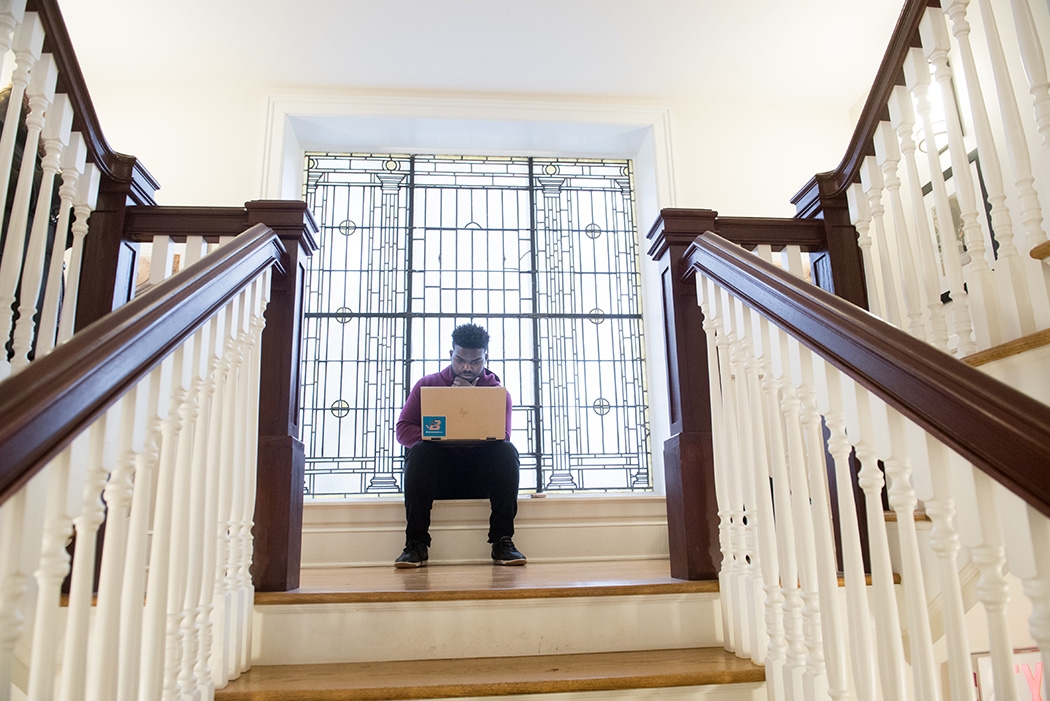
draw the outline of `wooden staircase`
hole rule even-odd
[[[531,563],[525,567],[504,568],[487,565],[433,565],[419,570],[367,567],[304,571],[302,586],[293,592],[256,594],[251,670],[216,692],[216,699],[417,699],[555,694],[583,698],[647,698],[658,688],[661,698],[749,699],[765,697],[763,668],[726,652],[721,645],[721,622],[717,582],[671,579],[667,559],[570,563]]]

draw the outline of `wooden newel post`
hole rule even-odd
[[[248,226],[263,222],[279,235],[287,250],[286,273],[272,277],[271,298],[265,314],[266,324],[262,337],[257,483],[252,574],[256,591],[287,591],[299,587],[304,488],[305,453],[300,437],[300,408],[299,403],[301,328],[304,301],[303,296],[308,259],[318,248],[315,238],[318,228],[305,203],[296,201],[251,201],[246,204]]]
[[[844,192],[830,193],[835,184],[824,173],[813,178],[791,201],[796,205],[797,219],[820,219],[824,222],[826,251],[814,256],[812,262],[814,283],[823,289],[865,309],[868,308],[862,256],[858,241],[858,234],[851,221],[847,198]]]
[[[89,219],[89,234],[85,237],[81,268],[84,272],[81,277],[75,319],[75,329],[80,330],[126,303],[134,296],[138,257],[138,245],[124,238],[125,218],[130,207],[154,205],[153,196],[159,185],[138,161],[128,156],[114,157],[116,164],[122,166],[119,179],[104,170],[100,183],[96,206]]]
[[[664,458],[670,563],[672,577],[688,580],[717,579],[721,563],[718,535],[718,510],[715,492],[707,344],[693,278],[683,279],[683,254],[697,236],[715,228],[717,213],[711,210],[681,209],[664,209],[647,236],[652,243],[648,254],[659,264],[661,288],[665,313],[664,323],[667,354],[668,395],[670,404],[671,437],[664,442]]]

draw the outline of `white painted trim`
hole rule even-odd
[[[667,375],[662,306],[657,267],[647,257],[648,244],[644,237],[662,209],[676,205],[670,109],[660,104],[610,103],[550,98],[451,96],[404,96],[373,94],[269,94],[262,168],[262,197],[269,199],[301,199],[303,162],[306,150],[438,153],[500,153],[508,155],[585,156],[631,159],[634,163],[636,212],[642,280],[642,303],[645,334],[653,483],[656,494],[664,493],[663,441],[669,436],[669,410],[666,397]]]

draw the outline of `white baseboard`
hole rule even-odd
[[[668,557],[667,528],[665,501],[663,496],[567,496],[521,497],[515,525],[515,543],[532,562],[545,562],[626,559],[659,559]],[[302,547],[302,565],[304,569],[355,566],[389,566],[403,548],[405,522],[403,501],[395,498],[332,502],[315,501],[305,504]],[[436,501],[432,515],[430,561],[449,564],[488,562],[490,555],[486,537],[490,510],[488,502],[480,500]]]

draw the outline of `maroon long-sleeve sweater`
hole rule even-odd
[[[424,376],[414,386],[400,414],[396,427],[396,437],[399,443],[406,447],[410,447],[420,440],[422,436],[421,424],[422,420],[420,404],[420,388],[426,386],[452,386],[455,376],[450,364],[440,372]],[[486,368],[476,382],[476,386],[482,387],[501,386],[500,377]],[[510,440],[512,412],[512,399],[508,391],[506,409],[506,440]]]

